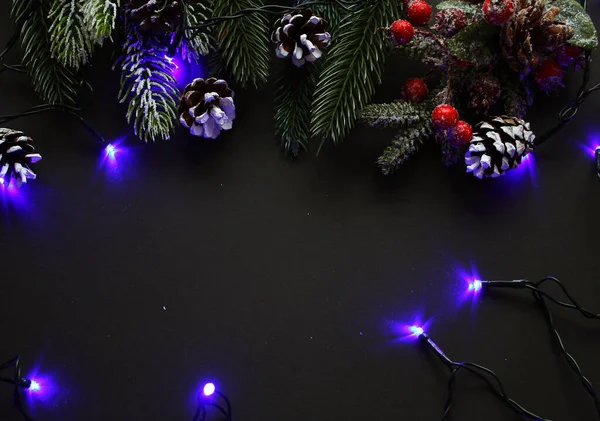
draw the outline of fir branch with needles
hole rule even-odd
[[[371,104],[363,108],[359,116],[358,121],[363,124],[371,127],[380,128],[405,128],[417,123],[431,120],[432,107],[428,103],[420,104],[415,104],[403,101],[395,101],[397,102],[378,104]]]
[[[250,86],[258,87],[266,83],[269,73],[271,57],[267,42],[269,38],[269,28],[267,18],[260,13],[252,13],[237,19],[224,21],[216,26],[215,34],[218,50],[214,61],[216,73],[224,72],[230,73],[242,88]],[[229,16],[234,15],[242,9],[262,7],[262,1],[254,0],[213,0],[213,16]]]
[[[52,0],[14,0],[11,14],[14,20],[21,29],[21,44],[23,52],[23,61],[32,80],[33,86],[44,102],[51,104],[74,104],[77,98],[80,81],[73,71],[65,67],[52,57],[48,15],[52,5]]]
[[[200,57],[207,55],[213,47],[214,40],[207,30],[203,31],[199,30],[187,30],[185,36],[185,41],[183,53],[184,58],[190,61],[199,62]],[[185,20],[185,27],[194,27],[207,20],[212,14],[209,1],[205,0],[204,2],[194,3],[183,3]]]
[[[112,31],[115,29],[118,9],[120,6],[120,0],[85,0],[81,10],[83,17],[83,21],[84,27],[88,34],[89,39],[94,43],[101,46],[106,38],[111,38]]]
[[[338,38],[330,53],[316,88],[314,104],[312,108],[311,131],[313,136],[321,140],[321,145],[330,138],[334,143],[341,142],[354,125],[358,113],[369,101],[375,90],[375,85],[381,82],[386,58],[385,49],[386,40],[379,28],[385,27],[399,16],[401,2],[397,0],[365,0],[360,9],[346,18],[337,33]]]
[[[394,137],[389,145],[384,150],[377,162],[383,175],[389,175],[395,172],[403,164],[418,152],[420,146],[424,140],[433,135],[433,129],[429,120],[422,120],[413,124],[408,128],[400,130]]]
[[[176,81],[172,75],[175,66],[167,57],[168,46],[158,40],[150,38],[142,38],[134,29],[130,30],[123,48],[123,57],[116,63],[122,68],[119,101],[123,103],[128,102],[127,117],[128,122],[133,125],[135,134],[146,142],[164,139],[169,139],[177,120],[177,99],[180,93]]]
[[[85,0],[55,0],[49,14],[51,25],[49,29],[52,57],[64,66],[77,70],[88,62],[93,50],[93,44],[88,33],[84,28],[84,16],[82,10],[82,6]]]

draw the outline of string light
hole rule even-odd
[[[203,390],[203,394],[205,397],[209,397],[213,395],[215,393],[216,389],[214,383],[208,383],[204,385]]]
[[[204,421],[206,418],[208,413],[207,408],[212,407],[219,411],[226,421],[232,421],[232,413],[230,401],[223,393],[218,390],[214,383],[209,382],[204,384],[196,412],[193,418],[193,421]]]
[[[13,377],[0,377],[0,381],[14,385],[13,399],[13,403],[15,407],[21,414],[26,421],[33,421],[26,411],[23,404],[21,394],[21,389],[27,389],[33,392],[37,392],[41,389],[39,383],[36,381],[22,377],[20,363],[20,355],[13,358],[0,365],[0,372],[11,369],[13,369]]]

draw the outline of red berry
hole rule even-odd
[[[406,100],[410,102],[417,103],[422,102],[426,97],[428,93],[428,89],[427,86],[423,80],[419,78],[412,78],[407,81],[403,87],[403,95]]]
[[[459,114],[457,110],[453,107],[446,104],[442,104],[435,108],[432,114],[432,121],[433,125],[440,129],[453,127],[456,126],[459,120]]]
[[[541,90],[548,92],[556,90],[558,88],[563,86],[562,81],[564,74],[563,70],[557,62],[551,59],[548,59],[543,62],[541,66],[535,70],[535,80]]]
[[[515,11],[516,5],[514,0],[485,0],[483,7],[483,11],[484,17],[487,22],[491,24],[498,25],[503,25],[508,21]]]
[[[390,29],[395,41],[399,45],[404,45],[410,42],[414,35],[414,28],[412,24],[406,20],[397,20],[391,24]]]
[[[430,18],[432,13],[432,9],[430,5],[426,1],[420,0],[414,0],[409,4],[407,12],[408,18],[413,25],[423,25],[427,24]]]
[[[450,38],[467,26],[467,18],[463,11],[457,8],[449,8],[439,11],[435,16],[435,25],[431,28],[439,32],[443,37]]]
[[[467,144],[472,140],[473,130],[470,124],[464,121],[459,121],[456,126],[456,137],[455,141],[457,146],[462,146]]]

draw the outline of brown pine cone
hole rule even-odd
[[[500,37],[503,57],[507,60],[512,70],[518,72],[523,76],[527,76],[540,62],[543,57],[562,45],[575,34],[573,28],[566,24],[555,20],[561,12],[559,8],[553,6],[544,11],[545,5],[544,0],[520,0],[520,9],[510,19],[502,29]]]
[[[38,162],[42,158],[40,154],[36,153],[32,138],[25,136],[23,132],[13,130],[4,128],[0,128],[0,183],[6,186],[8,186],[13,178],[17,185],[27,182],[27,179],[36,179],[36,174],[30,169],[29,165]]]
[[[314,62],[322,56],[323,52],[329,45],[332,36],[325,29],[325,22],[322,18],[315,15],[311,9],[307,8],[294,15],[287,13],[275,23],[276,28],[272,36],[272,41],[278,44],[276,51],[277,58],[287,58],[291,56],[293,64],[298,67],[302,66],[306,61],[310,62]]]
[[[233,100],[234,93],[228,86],[226,81],[214,78],[204,79],[199,78],[187,85],[181,99],[179,108],[181,124],[190,130],[190,133],[195,136],[214,139],[217,138],[222,130],[230,130],[235,116],[235,106]]]
[[[126,0],[124,5],[125,15],[126,19],[137,26],[142,32],[149,32],[155,35],[163,35],[175,32],[181,21],[181,5],[179,0]],[[199,3],[203,0],[186,0],[187,3]]]

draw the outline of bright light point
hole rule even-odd
[[[424,329],[422,327],[416,326],[411,326],[409,329],[415,337],[416,336],[420,336],[424,333]]]
[[[116,148],[112,144],[108,144],[105,149],[107,154],[113,156],[116,152]]]
[[[597,147],[596,145],[595,151],[599,151],[600,149],[600,145],[598,145]]]
[[[479,280],[474,280],[474,281],[469,283],[468,288],[469,291],[477,292],[481,290],[482,286],[482,282]]]
[[[216,389],[214,383],[208,383],[204,385],[203,389],[203,393],[205,397],[207,397],[211,396],[215,393]]]
[[[29,389],[30,391],[35,392],[40,391],[41,388],[39,383],[37,381],[33,380],[31,380],[31,385],[30,383]]]

